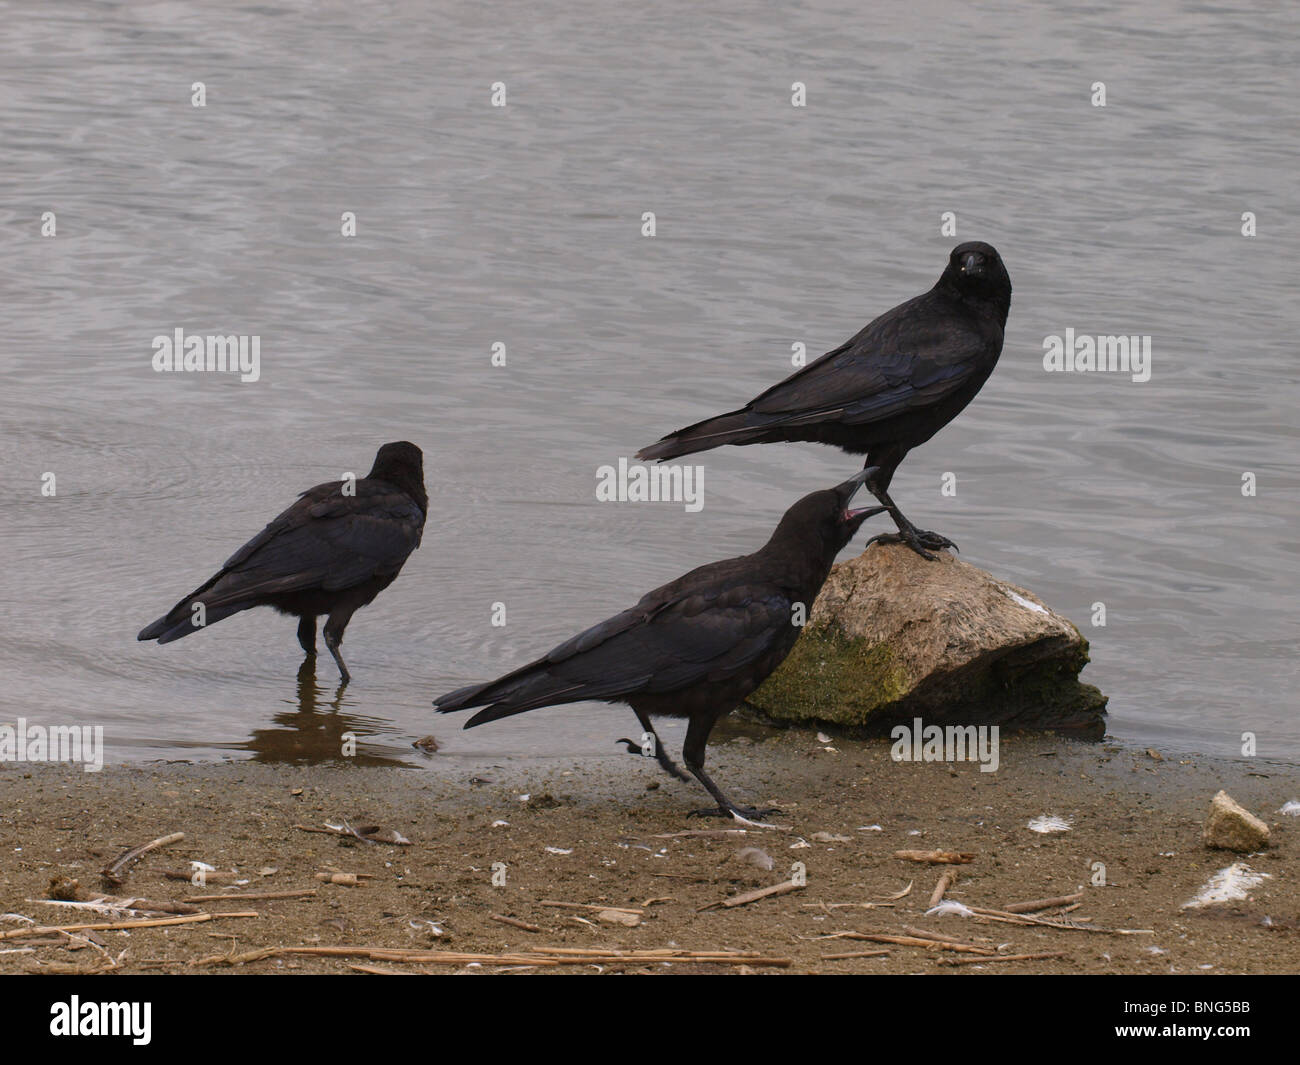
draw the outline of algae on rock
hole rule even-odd
[[[785,662],[747,699],[747,707],[774,721],[832,724],[875,733],[920,716],[927,724],[998,725],[1008,728],[1057,730],[1077,738],[1100,739],[1103,734],[1106,696],[1077,677],[1089,659],[1087,642],[1071,622],[1047,608],[1036,597],[946,553],[929,562],[902,545],[872,545],[858,557],[836,565],[811,610],[803,633]]]

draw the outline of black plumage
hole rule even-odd
[[[890,512],[900,530],[874,539],[904,542],[925,557],[934,558],[927,549],[955,546],[946,537],[920,530],[904,517],[887,493],[892,476],[909,450],[928,440],[967,406],[990,375],[1001,353],[1012,291],[1009,277],[997,250],[984,242],[967,242],[956,247],[935,287],[881,315],[844,344],[770,388],[742,408],[680,429],[638,453],[639,460],[662,460],[732,444],[804,441],[824,442],[866,458],[866,465],[880,470],[866,486]]]
[[[327,614],[323,636],[345,682],[351,678],[339,651],[344,631],[354,612],[371,601],[396,578],[408,556],[419,546],[428,506],[422,471],[422,451],[405,440],[381,446],[370,473],[353,484],[342,481],[325,482],[308,490],[226,561],[221,570],[137,635],[139,640],[167,644],[250,607],[266,605],[299,618],[298,639],[307,656],[315,656],[316,617]],[[194,624],[194,604],[203,603],[204,625]]]
[[[747,697],[786,657],[798,638],[800,609],[806,617],[837,555],[867,518],[885,508],[847,510],[852,495],[874,471],[866,470],[836,488],[815,492],[798,501],[786,512],[768,542],[755,553],[702,566],[643,596],[637,604],[561,644],[545,656],[494,681],[459,689],[435,700],[440,712],[485,706],[464,725],[468,728],[544,706],[586,701],[627,702],[633,710],[664,769],[683,780],[688,779],[661,748],[650,719],[657,716],[688,717],[689,723],[682,754],[687,767],[719,804],[717,812],[752,818],[759,812],[731,803],[704,771],[706,741],[714,724]]]

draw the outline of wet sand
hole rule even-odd
[[[428,770],[242,763],[109,765],[98,775],[65,766],[0,766],[0,911],[55,925],[106,919],[42,904],[53,878],[73,878],[92,892],[102,891],[99,871],[127,848],[179,830],[185,839],[143,856],[115,894],[167,901],[223,892],[316,891],[299,899],[201,902],[207,912],[254,910],[259,916],[98,933],[98,946],[35,945],[29,953],[0,953],[0,972],[91,970],[114,960],[120,972],[345,972],[358,963],[391,970],[456,972],[464,967],[311,956],[275,956],[228,965],[213,958],[287,946],[366,946],[498,954],[552,947],[735,949],[791,961],[787,968],[654,962],[604,967],[605,971],[948,973],[1293,973],[1300,969],[1300,894],[1295,888],[1300,820],[1274,812],[1300,794],[1295,766],[1209,758],[1047,738],[1003,738],[999,771],[981,774],[976,763],[895,763],[888,744],[734,723],[718,731],[709,768],[736,800],[781,808],[770,820],[790,831],[751,829],[743,835],[665,836],[735,826],[685,816],[703,800],[703,789],[670,780],[653,763],[617,753],[581,761],[520,759],[494,764],[430,755]],[[934,884],[949,867],[959,875],[946,898],[983,909],[1084,891],[1069,919],[1129,935],[925,914]],[[1222,787],[1274,830],[1270,849],[1247,858],[1203,847],[1201,829],[1211,798]],[[904,935],[906,926],[1009,954],[1063,953],[1055,958],[950,964],[976,955],[828,937],[848,931]],[[1214,873],[1237,860],[1268,876],[1245,900],[1198,909],[1182,908]],[[412,841],[401,847],[303,831],[328,824],[379,825]],[[789,879],[795,862],[806,868],[806,887],[734,908],[702,907]],[[197,860],[249,882],[238,887],[214,878],[204,890],[162,875]],[[902,849],[967,852],[974,860],[956,867],[914,864],[892,856]],[[1027,824],[1043,814],[1071,821],[1070,831],[1038,835]],[[642,910],[635,927],[610,923],[603,906]],[[368,874],[357,887],[322,883],[317,873]],[[768,871],[736,856],[751,846],[773,859]],[[827,961],[825,955],[888,949],[886,956]],[[492,885],[494,863],[505,865],[505,886]],[[491,915],[515,919],[541,930],[525,931]],[[585,965],[531,971],[596,972]],[[584,909],[545,906],[547,900],[590,906]],[[24,949],[12,936],[0,949]]]

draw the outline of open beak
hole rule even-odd
[[[846,522],[859,518],[865,519],[888,509],[881,506],[853,510],[848,509],[847,505],[854,495],[863,484],[879,473],[879,467],[868,467],[834,489],[840,496],[845,507],[844,518]]]
[[[888,510],[886,506],[875,506],[873,507],[845,511],[845,521],[851,521],[860,518],[865,521],[867,519]]]

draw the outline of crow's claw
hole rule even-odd
[[[905,544],[922,557],[932,561],[938,558],[931,551],[948,548],[959,550],[954,542],[934,532],[915,529],[906,529],[896,533],[884,533],[876,535],[867,541],[867,545],[878,542],[883,544],[898,543]]]

